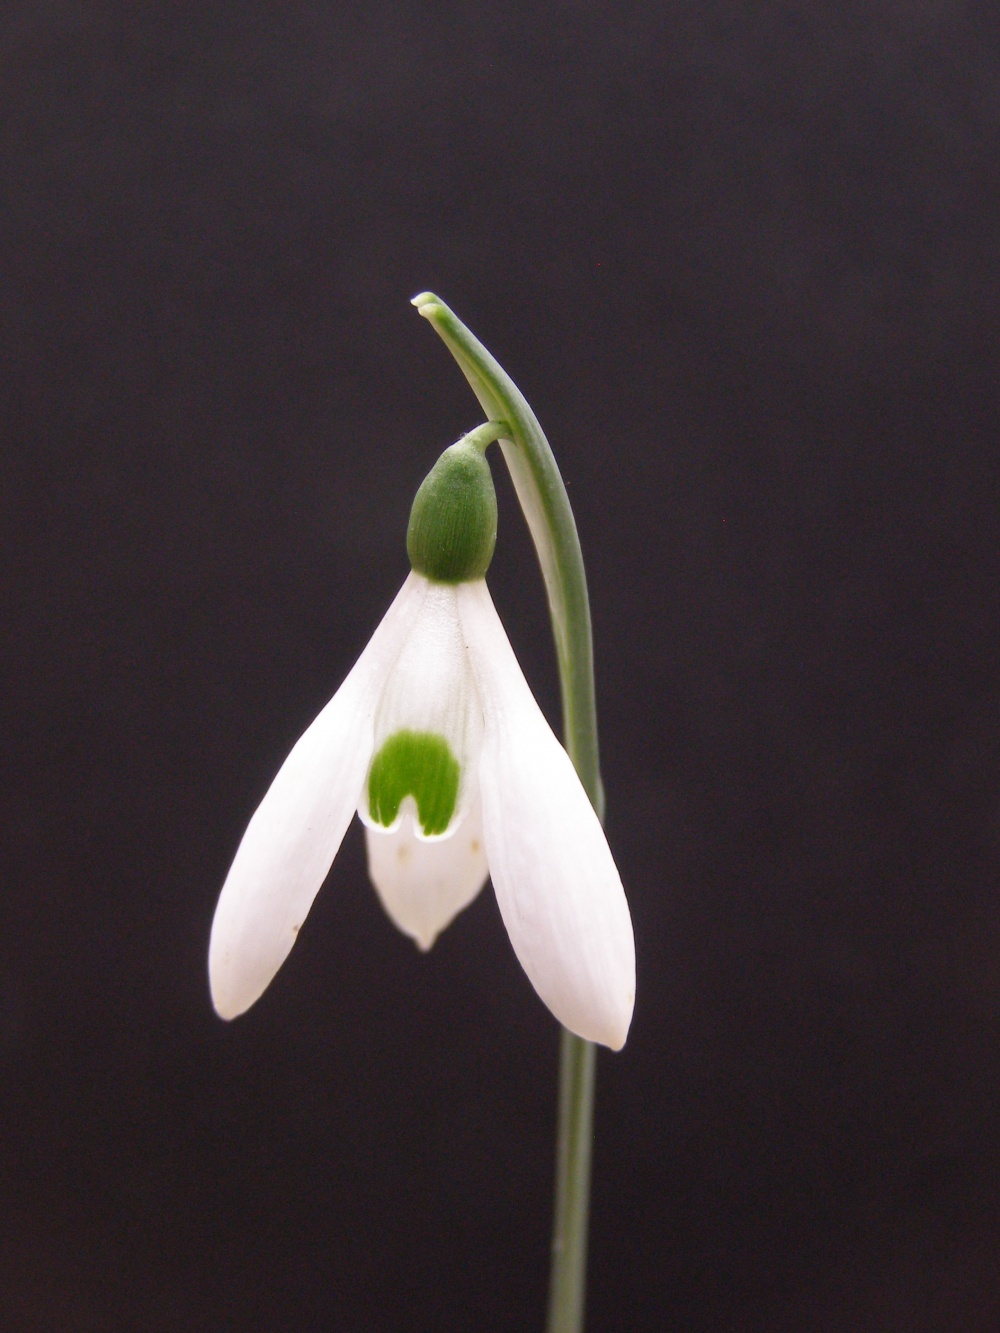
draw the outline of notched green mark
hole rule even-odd
[[[435,733],[400,729],[385,741],[372,761],[368,778],[368,801],[370,817],[378,824],[388,828],[397,819],[402,799],[411,794],[416,801],[419,821],[424,834],[428,836],[444,833],[450,822],[457,802],[460,768],[445,738]]]

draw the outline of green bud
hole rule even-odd
[[[467,437],[445,450],[419,488],[412,506],[407,535],[407,550],[413,570],[436,582],[457,583],[483,578],[490,564],[495,546],[497,527],[497,502],[489,466],[479,442]]]

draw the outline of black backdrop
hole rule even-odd
[[[254,1011],[228,1027],[210,1011],[204,961],[214,900],[245,822],[291,742],[342,678],[406,573],[404,534],[411,494],[439,450],[481,418],[463,379],[408,297],[434,288],[496,352],[535,406],[564,468],[590,568],[609,831],[635,916],[639,994],[628,1047],[599,1061],[590,1330],[991,1330],[1000,1327],[1000,717],[997,437],[1000,24],[994,6],[950,0],[498,4],[7,0],[0,18],[0,369],[3,577],[0,1003],[0,1327],[5,1330],[499,1330],[540,1328],[546,1283],[557,1031],[515,963],[489,892],[423,957],[382,918],[354,828],[288,964]],[[501,533],[491,586],[528,676],[554,721],[558,698],[543,596],[520,514],[500,470]]]

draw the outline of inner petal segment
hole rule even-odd
[[[370,878],[387,913],[398,928],[415,940],[422,951],[430,948],[439,933],[480,891],[488,875],[479,798],[477,792],[462,822],[445,837],[427,840],[416,832],[416,806],[412,797],[404,797],[397,826],[391,832],[371,823],[365,829]]]

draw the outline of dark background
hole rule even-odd
[[[368,884],[355,826],[290,960],[254,1011],[227,1027],[210,1010],[204,963],[214,901],[245,823],[283,756],[353,662],[404,576],[409,500],[440,449],[482,418],[457,368],[407,300],[428,287],[450,302],[514,375],[548,430],[575,507],[591,579],[609,833],[632,904],[638,952],[638,1002],[628,1047],[599,1061],[589,1330],[992,1330],[1000,1328],[1000,745],[998,448],[1000,17],[980,0],[499,4],[6,0],[0,19],[0,475],[3,577],[0,1001],[0,1329],[21,1332],[540,1329],[547,1275],[557,1030],[520,971],[487,891],[424,958],[387,923]],[[557,722],[556,678],[540,581],[509,484],[498,468],[502,533],[490,584],[530,681]]]

